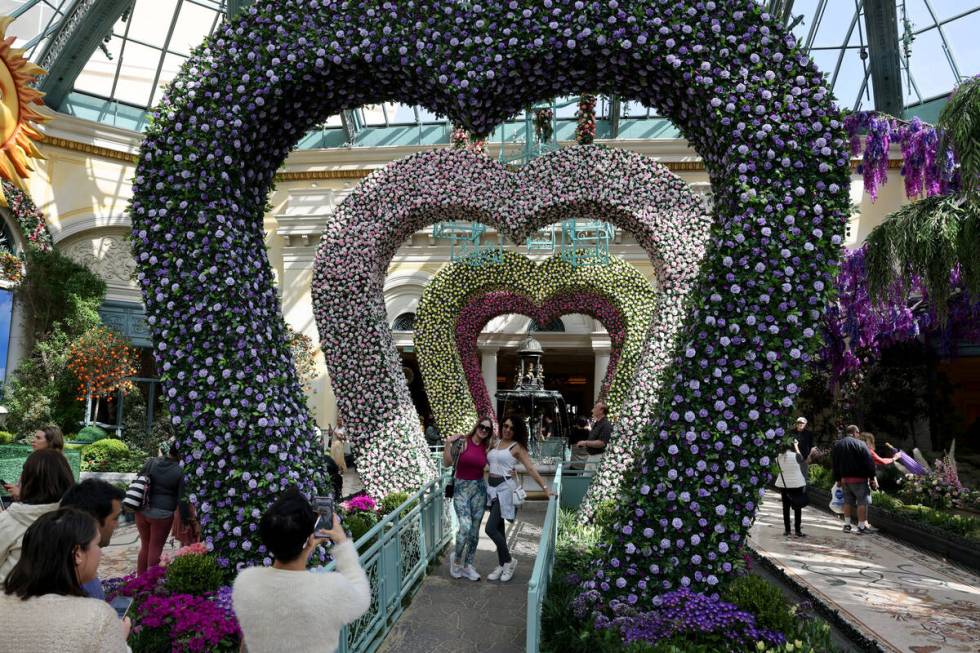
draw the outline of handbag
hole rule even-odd
[[[527,495],[526,490],[521,486],[517,486],[513,491],[513,503],[515,507],[523,505],[526,500]]]
[[[459,451],[455,454],[452,467],[453,473],[450,480],[445,487],[444,494],[445,498],[450,499],[454,497],[456,467],[459,459],[465,446],[465,443],[460,446]]]
[[[844,501],[844,494],[842,488],[835,482],[831,490],[831,499],[828,507],[835,513],[839,514],[843,513]]]
[[[147,506],[149,502],[151,483],[149,473],[152,465],[147,465],[145,472],[141,472],[128,486],[122,503],[123,507],[135,512],[141,510]]]
[[[788,497],[792,507],[801,509],[809,505],[809,497],[806,491],[806,485],[801,488],[788,488],[784,487],[783,489]],[[785,480],[783,476],[782,470],[780,470],[780,477],[785,485]]]

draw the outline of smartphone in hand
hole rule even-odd
[[[122,619],[126,617],[134,601],[134,598],[119,596],[112,600],[111,605],[116,612],[119,618]]]
[[[326,496],[315,496],[313,501],[314,509],[319,515],[314,528],[314,535],[322,530],[332,530],[334,523],[334,498],[331,494]]]

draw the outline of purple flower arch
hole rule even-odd
[[[768,454],[798,390],[799,377],[819,343],[814,328],[823,309],[849,206],[847,148],[838,110],[820,73],[778,22],[753,0],[599,1],[559,0],[448,4],[434,1],[259,0],[193,51],[153,115],[139,154],[131,208],[134,256],[170,410],[182,434],[184,464],[207,538],[225,564],[268,559],[253,533],[270,494],[295,483],[308,492],[330,487],[320,468],[320,448],[291,359],[264,241],[265,203],[277,170],[301,136],[328,116],[369,103],[394,100],[426,106],[482,136],[532,102],[583,91],[613,93],[655,107],[674,122],[705,161],[715,192],[713,239],[685,320],[683,352],[673,366],[667,398],[648,426],[656,441],[634,473],[651,481],[619,499],[622,517],[599,590],[605,598],[646,596],[664,584],[712,585],[730,563],[756,509],[751,495],[767,477]],[[390,338],[369,278],[384,272],[342,261],[371,293],[343,317],[362,320],[368,343]],[[386,233],[353,223],[345,235],[361,252],[378,247],[382,262],[399,244]],[[688,546],[655,547],[634,537],[673,514],[671,542],[684,541]],[[355,342],[324,332],[327,349]],[[694,463],[720,467],[708,484]],[[340,408],[356,425],[357,405],[348,398]],[[333,221],[326,239],[340,239],[344,228]],[[391,349],[373,361],[381,370],[391,363]],[[446,207],[437,218],[475,214]],[[677,495],[699,497],[679,510]],[[421,436],[405,431],[403,444]],[[421,482],[429,467],[411,477]],[[508,233],[518,242],[526,231]]]
[[[582,291],[561,295],[541,306],[522,294],[502,290],[488,292],[473,298],[460,312],[456,327],[456,347],[465,372],[476,415],[497,415],[481,373],[477,343],[478,337],[489,321],[499,316],[507,314],[521,314],[534,320],[539,324],[546,324],[563,315],[578,313],[594,318],[603,325],[610,337],[611,349],[607,371],[603,379],[596,379],[600,384],[599,398],[606,398],[616,375],[622,346],[626,338],[626,330],[619,312],[614,304],[608,299],[595,293]],[[622,371],[627,378],[632,376],[631,369]],[[618,413],[619,402],[611,408],[611,412]]]

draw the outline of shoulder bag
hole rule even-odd
[[[152,468],[152,461],[150,461],[137,477],[128,485],[122,504],[123,508],[137,512],[148,506],[150,495],[150,472]]]
[[[783,488],[789,499],[791,506],[801,509],[809,505],[809,497],[806,491],[806,485],[801,488]],[[785,481],[781,468],[780,471],[780,477],[785,485]]]
[[[445,487],[444,494],[445,498],[454,498],[455,480],[455,475],[458,461],[466,445],[465,440],[453,458],[453,464],[452,468],[453,472],[450,480]]]

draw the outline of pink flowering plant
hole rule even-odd
[[[213,584],[205,591],[193,594],[173,588],[175,578],[168,577],[169,567],[162,565],[149,568],[144,574],[106,580],[103,584],[109,601],[118,596],[132,597],[134,601],[130,614],[133,621],[132,635],[129,642],[134,653],[156,653],[161,649],[175,652],[237,651],[241,641],[241,632],[231,604],[231,587],[224,585]],[[197,544],[178,550],[167,562],[188,557],[207,556],[206,550],[202,552]]]
[[[8,181],[0,180],[8,209],[16,220],[24,240],[28,245],[44,251],[49,251],[53,246],[53,239],[48,229],[43,215],[27,194]]]
[[[457,262],[442,268],[424,288],[416,313],[415,346],[429,401],[441,433],[462,433],[469,429],[478,415],[494,415],[493,403],[482,380],[476,340],[489,320],[508,313],[524,314],[544,324],[563,314],[582,313],[596,318],[609,332],[612,347],[610,365],[604,384],[611,414],[618,417],[652,326],[658,296],[652,285],[635,267],[620,259],[612,258],[609,265],[576,268],[556,255],[536,264],[524,255],[506,251],[500,263],[476,267]]]
[[[139,153],[130,208],[133,250],[169,411],[181,433],[186,471],[207,540],[226,566],[262,560],[264,552],[253,546],[256,525],[269,495],[297,482],[308,495],[329,492],[320,449],[293,364],[264,242],[265,203],[279,167],[300,138],[328,116],[369,103],[395,101],[425,106],[481,138],[524,107],[591,87],[640,102],[670,119],[701,157],[714,188],[709,241],[699,241],[705,210],[678,179],[665,187],[648,159],[621,149],[567,148],[510,173],[486,157],[462,150],[421,153],[394,163],[366,179],[330,218],[319,249],[312,288],[317,323],[337,397],[372,495],[416,488],[434,475],[388,327],[382,293],[387,266],[405,237],[428,224],[450,219],[483,221],[517,244],[534,230],[569,216],[610,221],[635,235],[654,262],[662,298],[656,319],[675,339],[665,340],[663,374],[636,384],[658,384],[652,401],[619,418],[644,439],[614,496],[618,512],[603,561],[602,600],[643,601],[675,587],[709,588],[728,572],[754,516],[775,447],[820,339],[816,331],[828,297],[849,210],[849,157],[842,117],[823,76],[789,32],[755,0],[717,0],[475,3],[415,2],[354,3],[331,0],[257,0],[221,26],[187,60],[153,113]]]

